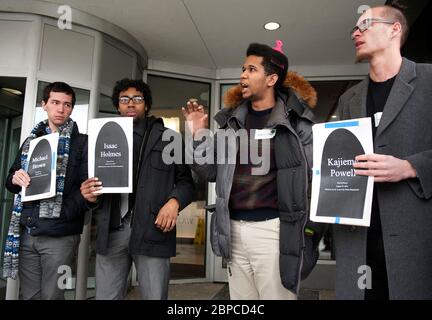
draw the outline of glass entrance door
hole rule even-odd
[[[0,244],[1,248],[1,262],[3,262],[3,252],[11,214],[14,200],[14,195],[6,190],[4,183],[8,174],[8,170],[13,163],[20,146],[20,139],[22,116],[20,116],[10,119],[1,119],[2,132],[6,131],[2,138],[7,142],[2,147],[3,151],[2,158],[2,172],[1,179],[2,183],[1,190],[2,190],[1,197],[1,240]]]
[[[171,258],[171,280],[202,279],[206,277],[206,215],[207,183],[197,175],[192,172],[193,177],[197,194],[197,201],[193,202],[181,211],[176,223],[177,233],[176,257]],[[180,107],[185,105],[189,98],[193,98],[197,99],[199,103],[207,107],[210,105],[211,93],[211,83],[149,74],[147,78],[149,86],[151,87],[153,99],[153,105],[150,113],[157,117],[162,117],[166,127],[170,128],[180,133],[184,138],[185,130],[185,124]]]
[[[6,281],[2,278],[3,274],[2,265],[3,267],[3,255],[4,247],[9,225],[14,199],[14,195],[7,190],[4,185],[9,169],[15,159],[20,146],[20,139],[23,109],[24,103],[24,95],[26,80],[25,78],[5,77],[0,77],[0,299],[4,299],[6,290]]]

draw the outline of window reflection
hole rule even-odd
[[[207,197],[207,183],[192,171],[192,173],[197,193],[197,201],[192,203],[182,211],[178,217],[177,224],[177,256],[171,259],[171,279],[201,278],[205,276],[206,234],[205,236],[206,224],[205,218],[206,214],[205,208]],[[172,78],[153,75],[149,75],[147,79],[152,92],[153,104],[149,114],[163,118],[165,126],[178,132],[184,136],[185,130],[184,118],[181,111],[181,107],[191,98],[197,99],[199,103],[206,107],[206,112],[209,112],[209,105],[211,93],[211,87],[209,83]]]

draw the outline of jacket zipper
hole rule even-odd
[[[231,226],[229,223],[229,228],[228,237],[229,241],[227,242],[228,244],[228,252],[229,256],[227,258],[226,256],[228,271],[230,276],[232,276],[230,265],[232,264],[231,259],[231,252],[232,247],[231,240]],[[231,184],[229,188],[230,188],[228,193],[227,191],[228,202],[229,201],[229,197],[231,192],[232,186],[233,177],[235,172],[235,166],[234,166],[229,175],[230,175]],[[239,149],[239,142],[237,138],[236,141],[236,156]],[[236,130],[231,126],[229,121],[227,121],[227,126],[236,132],[238,131]],[[243,125],[238,122],[237,123],[240,129],[246,129]],[[230,221],[229,211],[229,207],[228,210],[228,220]]]
[[[280,124],[284,126],[295,136],[298,143],[300,147],[305,165],[305,178],[306,176],[305,185],[305,191],[304,189],[305,194],[307,194],[308,184],[308,174],[307,161],[306,156],[304,152],[302,143],[301,143],[300,139],[294,129],[285,124]],[[299,294],[301,279],[301,273],[303,265],[303,254],[301,254],[300,257],[300,265],[298,275],[298,280],[296,290],[296,294],[298,295]],[[304,251],[305,244],[304,231],[304,227],[305,229],[308,219],[307,215],[304,224],[303,222],[302,229],[302,248]],[[289,113],[285,108],[285,115],[288,120],[289,118]],[[308,210],[308,205],[306,200],[306,214]],[[275,126],[272,128],[268,128],[272,130]]]
[[[137,163],[138,167],[142,160],[143,151],[144,147],[144,143],[148,134],[149,130],[146,129],[151,129],[151,126],[150,128],[146,128],[140,148],[139,157],[139,158]],[[134,215],[136,199],[136,194],[137,190],[135,190],[132,191],[135,192],[135,199],[131,213],[130,222],[130,227],[132,230],[134,219]],[[137,189],[138,184],[138,180],[140,172],[137,167],[136,177],[135,177],[137,182],[136,185],[136,189]]]
[[[306,215],[305,220],[302,226],[302,253],[300,257],[300,265],[298,273],[298,279],[296,291],[297,296],[299,293],[301,281],[301,275],[304,259],[303,260],[305,245],[305,241],[304,230],[306,226],[308,219],[307,213],[309,208],[308,207],[308,201],[306,201]],[[294,134],[300,146],[300,147],[305,165],[305,189],[304,191],[306,195],[307,195],[308,185],[309,185],[308,178],[308,164],[306,156],[301,142],[300,139],[295,131],[293,130],[295,134]],[[289,115],[289,113],[285,109],[286,115],[287,119]]]

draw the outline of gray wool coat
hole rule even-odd
[[[432,299],[432,65],[418,64],[404,58],[400,71],[395,80],[387,101],[374,141],[374,152],[408,160],[417,171],[417,178],[405,180],[395,183],[376,183],[382,228],[390,299]],[[364,290],[359,289],[358,281],[363,273],[358,273],[358,268],[366,263],[366,240],[367,228],[335,225],[334,234],[336,257],[336,299],[364,299]],[[343,94],[339,101],[340,119],[348,119],[366,117],[366,102],[369,77]]]

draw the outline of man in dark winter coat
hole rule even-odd
[[[202,143],[199,135],[206,131],[207,117],[203,107],[194,102],[188,104],[183,112],[195,141],[193,150],[188,151],[194,159],[193,170],[209,181],[216,182],[216,210],[211,219],[211,242],[214,253],[227,259],[229,287],[231,299],[296,299],[302,276],[306,276],[314,266],[317,258],[316,241],[319,237],[318,230],[306,225],[308,221],[308,187],[310,175],[312,154],[312,114],[308,105],[314,106],[316,102],[316,92],[304,79],[292,73],[288,74],[288,58],[283,54],[279,41],[276,49],[260,44],[250,44],[240,80],[240,85],[228,92],[226,103],[228,107],[218,113],[214,118],[220,127],[213,141],[208,138]],[[258,146],[258,153],[263,161],[258,165],[252,151],[254,144]],[[202,155],[207,156],[214,151],[215,161],[203,161]],[[251,154],[244,154],[243,150],[248,150],[250,144]],[[223,142],[228,137],[228,143]]]
[[[151,92],[149,86],[141,80],[124,79],[117,82],[113,92],[112,99],[121,116],[134,118],[133,145],[133,166],[134,188],[132,194],[107,194],[102,197],[95,213],[98,220],[96,246],[96,299],[125,299],[128,275],[133,261],[136,267],[140,291],[142,299],[167,299],[170,270],[170,257],[176,256],[176,221],[178,213],[194,200],[195,194],[190,168],[183,164],[165,164],[163,158],[163,151],[169,142],[163,141],[162,136],[166,130],[171,130],[164,127],[162,119],[148,115],[152,104]],[[88,179],[81,187],[83,196],[91,202],[97,202],[95,193],[101,188],[101,182],[95,178]],[[179,134],[171,131],[170,136]]]
[[[62,82],[54,82],[46,86],[43,92],[42,107],[47,113],[48,119],[37,124],[23,144],[13,165],[10,169],[6,182],[6,186],[9,191],[18,194],[15,201],[5,249],[4,270],[5,277],[15,278],[19,272],[21,292],[23,299],[64,299],[64,288],[61,288],[58,279],[61,274],[59,267],[67,265],[70,269],[83,227],[84,215],[90,206],[80,193],[80,185],[87,177],[87,136],[79,133],[76,123],[70,118],[75,102],[75,93],[70,86]],[[32,180],[24,169],[29,161],[28,156],[30,140],[55,132],[59,132],[59,141],[57,153],[57,159],[56,196],[47,199],[25,202],[21,202],[21,188],[31,186]]]

